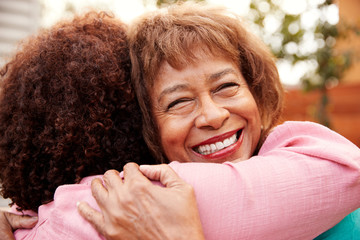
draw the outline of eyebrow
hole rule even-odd
[[[188,86],[185,84],[180,84],[178,85],[177,85],[164,89],[160,94],[158,98],[158,102],[160,102],[160,101],[165,95],[170,94],[177,91],[182,90],[188,89]]]
[[[211,82],[212,81],[216,80],[228,74],[234,74],[236,73],[234,69],[232,68],[227,68],[221,71],[210,75],[207,80]]]

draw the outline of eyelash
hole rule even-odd
[[[219,91],[225,88],[230,87],[239,86],[239,84],[234,82],[227,82],[229,83],[225,83],[221,85],[217,88],[216,88],[215,92]]]
[[[178,99],[172,102],[168,105],[166,109],[167,111],[171,109],[173,107],[179,103],[186,102],[184,101],[189,101],[189,99],[185,98],[180,98],[182,99]]]

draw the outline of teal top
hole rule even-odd
[[[360,209],[355,210],[355,211],[348,215],[340,222],[332,228],[318,236],[313,240],[360,240]]]

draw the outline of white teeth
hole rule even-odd
[[[201,145],[194,150],[203,155],[207,155],[218,151],[229,146],[233,144],[237,141],[236,132],[235,134],[228,138],[222,141],[221,141],[211,144]]]
[[[224,142],[224,146],[226,147],[230,145],[231,145],[231,143],[229,139],[225,139]]]
[[[218,150],[220,150],[224,148],[224,146],[223,142],[218,142],[215,144]]]

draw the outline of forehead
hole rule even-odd
[[[227,62],[228,64],[232,64],[238,68],[236,59],[232,59],[219,49],[210,49],[205,46],[198,47],[194,47],[189,49],[189,53],[184,56],[179,56],[179,58],[172,58],[170,59],[164,58],[159,65],[157,73],[154,79],[155,81],[160,79],[163,74],[170,71],[175,72],[180,74],[185,72],[191,69],[197,68],[202,68],[207,67],[200,64],[205,61],[208,62]]]
[[[179,71],[189,66],[197,63],[201,59],[207,59],[215,57],[219,57],[228,58],[230,54],[216,46],[205,45],[203,42],[199,44],[194,44],[185,48],[182,48],[182,50],[176,51],[167,49],[163,50],[166,52],[159,52],[159,56],[157,57],[158,61],[151,65],[149,70],[147,71],[155,73],[152,77],[149,82],[152,84],[159,74],[163,69],[166,64],[170,65],[173,68]],[[155,59],[151,60],[154,61]]]

